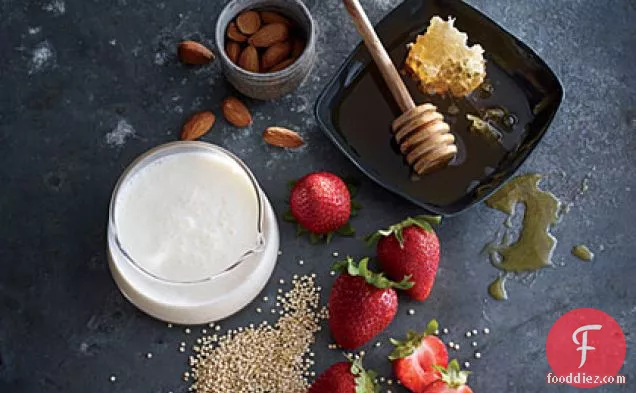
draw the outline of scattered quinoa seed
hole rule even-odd
[[[466,361],[464,364],[465,368],[470,368],[471,364],[470,366],[470,362]]]
[[[409,309],[408,312],[409,315],[413,315],[415,314],[415,310],[413,309]]]
[[[446,328],[445,328],[442,330],[443,334],[448,334],[449,332],[450,331]]]
[[[170,323],[168,323],[167,326],[168,328],[172,328],[174,326]]]
[[[472,336],[472,333],[469,331],[465,333],[465,336],[469,338],[470,337]]]
[[[191,333],[191,329],[187,328],[185,330],[185,334],[190,334]]]
[[[153,357],[152,352],[151,354],[150,352],[146,354],[146,356],[149,360],[150,359]]]
[[[481,357],[481,353],[479,352],[475,352],[474,356],[476,360],[477,359],[480,359]]]
[[[311,346],[315,341],[315,335],[320,329],[321,321],[327,317],[327,309],[320,306],[320,293],[316,290],[315,280],[309,276],[302,276],[292,281],[292,288],[280,298],[280,310],[282,314],[276,323],[269,324],[265,321],[246,327],[238,328],[223,335],[202,337],[202,344],[193,348],[195,353],[190,362],[191,367],[189,375],[192,384],[188,390],[198,393],[230,392],[235,393],[270,392],[305,393],[309,386],[308,378],[316,375],[310,368],[313,364]],[[336,344],[329,344],[329,348],[335,348]]]
[[[448,343],[448,346],[452,348],[454,348],[455,345],[454,342],[453,343],[452,341]]]
[[[477,345],[478,345],[476,341],[473,341],[472,344],[473,347],[477,347]]]
[[[484,334],[488,334],[490,333],[490,329],[488,328],[484,328],[483,330]]]
[[[116,377],[115,375],[111,375],[109,378],[110,382],[114,382],[116,381]]]
[[[476,335],[475,336],[478,334],[478,330],[474,329],[472,331],[472,335]]]

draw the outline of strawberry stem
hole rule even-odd
[[[363,258],[357,265],[355,262],[349,255],[345,260],[339,261],[333,265],[332,270],[343,273],[344,272],[352,276],[356,276],[364,278],[367,283],[381,289],[393,288],[406,290],[411,288],[414,284],[414,282],[410,281],[411,276],[405,276],[402,281],[398,282],[392,281],[385,277],[383,273],[376,273],[368,269],[369,258]]]

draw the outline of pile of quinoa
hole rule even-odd
[[[305,393],[309,386],[307,378],[310,374],[309,369],[314,363],[311,358],[310,347],[315,342],[315,335],[320,329],[320,322],[328,316],[326,308],[320,306],[320,288],[315,287],[315,275],[298,277],[294,276],[292,289],[282,296],[280,288],[277,298],[278,312],[281,316],[273,326],[266,321],[259,324],[228,331],[225,335],[213,335],[202,337],[194,348],[195,355],[190,358],[191,372],[185,374],[193,379],[191,389],[199,393],[244,392],[270,392]]]

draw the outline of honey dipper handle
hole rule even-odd
[[[360,3],[359,0],[342,0],[356,27],[363,39],[367,48],[374,60],[399,107],[404,112],[414,108],[415,104],[408,90],[391,59],[376,33]]]

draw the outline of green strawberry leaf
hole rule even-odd
[[[346,236],[353,236],[355,233],[355,228],[353,228],[349,222],[344,225],[336,230],[336,231],[339,235]]]
[[[283,215],[283,219],[288,222],[296,222],[296,220],[292,213],[291,214],[291,210],[287,210]]]
[[[360,356],[356,359],[354,359],[350,356],[346,356],[351,363],[351,367],[350,371],[354,378],[356,385],[355,393],[380,393],[380,388],[375,381],[378,374],[371,370],[365,370],[362,364],[362,356]]]
[[[438,322],[434,319],[429,322],[425,331],[421,334],[413,331],[409,331],[405,340],[401,341],[391,338],[390,341],[395,347],[389,356],[389,360],[394,360],[409,357],[419,347],[423,338],[434,333],[438,328]]]
[[[433,231],[431,224],[437,224],[441,223],[441,217],[439,216],[420,215],[415,217],[408,217],[403,221],[397,224],[391,225],[388,229],[378,230],[377,232],[370,234],[365,237],[366,242],[370,246],[381,239],[383,237],[387,237],[393,235],[395,236],[401,246],[403,246],[404,241],[403,236],[403,229],[412,226],[416,226],[429,232]]]
[[[317,234],[313,233],[309,233],[310,243],[312,244],[316,244],[321,241],[322,237],[322,235]]]
[[[364,278],[367,283],[381,289],[391,288],[404,290],[409,289],[414,285],[414,282],[410,281],[411,276],[405,276],[403,280],[398,283],[386,278],[383,273],[376,273],[368,269],[369,258],[363,258],[357,265],[355,262],[349,255],[345,260],[336,262],[333,266],[332,270],[343,273],[344,272],[352,276],[356,276]]]
[[[469,371],[462,371],[458,362],[457,359],[452,359],[449,363],[447,368],[437,365],[433,365],[434,368],[441,373],[441,380],[447,384],[450,387],[455,389],[466,384],[468,376],[472,373]]]
[[[296,230],[297,236],[301,236],[306,233],[308,233],[308,230],[302,226],[302,225],[298,223],[296,227]]]
[[[288,182],[288,186],[290,190],[297,184],[297,180],[293,180]]]
[[[324,241],[328,244],[330,243],[334,235],[334,232],[329,232],[330,233],[327,233],[326,237],[326,241]]]

